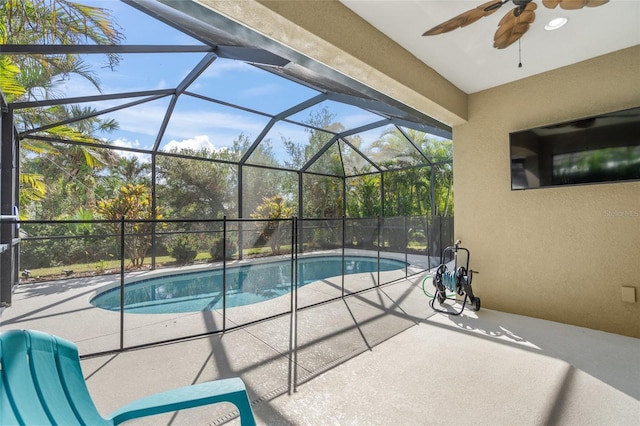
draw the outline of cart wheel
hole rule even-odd
[[[473,302],[473,310],[475,311],[479,311],[481,306],[481,302],[479,297],[476,297]]]

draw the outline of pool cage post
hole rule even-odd
[[[404,245],[404,251],[405,259],[404,257],[405,265],[405,278],[409,277],[408,276],[408,248],[409,238],[407,224],[407,218],[406,214],[403,218],[403,226],[404,224],[403,234],[405,238]]]
[[[380,284],[380,255],[382,240],[381,217],[377,215],[377,276],[376,286],[377,288]]]
[[[151,157],[151,190],[152,194],[151,199],[151,208],[153,220],[151,224],[151,269],[156,270],[157,242],[157,236],[156,227],[158,214],[157,213],[157,185],[156,178],[157,174],[156,170],[157,164],[156,153],[154,151]]]
[[[341,269],[342,274],[341,281],[342,296],[344,299],[345,293],[345,254],[346,232],[346,219],[344,214],[342,217],[342,271]]]
[[[222,278],[222,293],[223,309],[222,332],[224,333],[226,330],[226,305],[227,283],[227,267],[226,269],[227,261],[227,219],[226,214],[223,218],[222,255],[223,259]]]
[[[298,221],[296,217],[292,215],[291,222],[291,274],[290,285],[291,289],[290,306],[290,322],[289,361],[288,394],[292,395],[297,389],[297,324],[298,298],[298,251],[296,248],[298,244]]]
[[[126,217],[122,216],[120,222],[120,350],[124,350],[124,328],[125,292],[125,222],[125,218]]]

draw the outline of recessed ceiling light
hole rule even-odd
[[[556,30],[562,27],[568,22],[568,18],[564,17],[557,17],[559,18],[555,18],[548,22],[545,26],[545,30],[552,31],[552,30]]]

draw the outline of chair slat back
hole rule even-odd
[[[20,419],[16,415],[12,406],[8,391],[8,381],[3,364],[3,350],[4,346],[3,341],[0,340],[0,424],[5,425],[16,425],[20,423]]]
[[[71,343],[47,334],[35,331],[11,330],[0,334],[3,396],[3,405],[6,397],[7,406],[2,405],[2,423],[35,424],[104,424],[105,420],[98,413],[88,393],[81,371],[76,347]]]
[[[112,424],[101,417],[91,397],[83,375],[79,358],[77,347],[74,343],[59,337],[54,337],[57,342],[58,357],[57,355],[58,368],[60,375],[60,379],[68,396],[68,400],[72,402],[75,411],[84,424],[93,425]]]
[[[5,389],[10,401],[10,406],[19,424],[50,424],[51,422],[44,408],[41,404],[30,366],[30,360],[28,340],[27,334],[22,331],[14,330],[2,334],[2,372]],[[3,406],[3,418],[6,410]]]

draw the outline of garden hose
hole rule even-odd
[[[456,291],[457,287],[457,278],[456,274],[451,272],[447,270],[442,275],[442,282],[445,288],[449,290],[450,291]]]
[[[423,280],[422,283],[422,288],[423,292],[427,297],[432,298],[435,296],[426,291],[425,287],[425,283],[427,280],[428,279],[434,277],[431,275],[426,275]],[[455,293],[448,293],[450,294],[446,294],[447,299],[449,297],[455,296]]]

